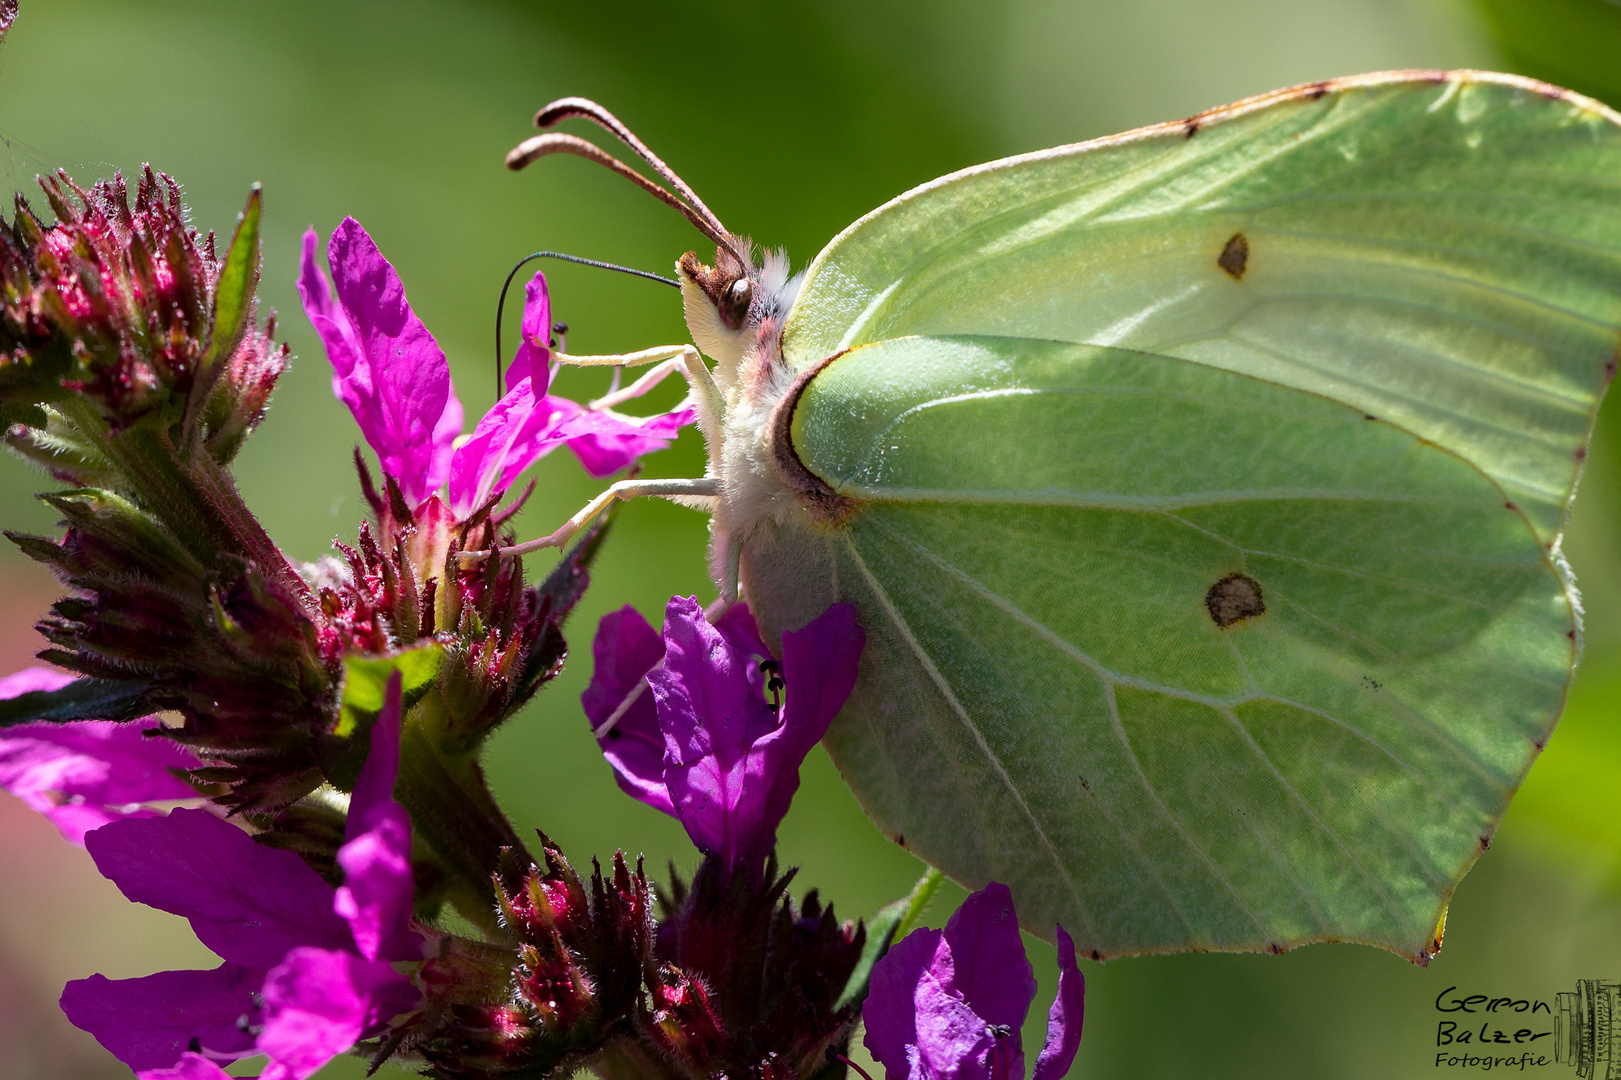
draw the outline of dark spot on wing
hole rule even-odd
[[[1183,122],[1184,137],[1190,139],[1200,130],[1200,121],[1196,118],[1189,118]]]
[[[896,833],[892,837],[893,842],[904,848],[906,847],[906,841],[904,835],[900,833]]]
[[[1585,445],[1581,445],[1576,448],[1575,455],[1576,462],[1584,462],[1588,454],[1588,447]]]
[[[1094,949],[1090,953],[1091,959],[1095,961],[1101,961],[1102,957],[1099,950]]]
[[[1269,943],[1267,947],[1267,952],[1276,955],[1282,955],[1286,950],[1282,945],[1277,943]]]
[[[1246,272],[1249,253],[1249,243],[1243,232],[1234,234],[1226,243],[1216,261],[1221,269],[1236,281],[1241,280]]]
[[[1479,837],[1479,850],[1483,852],[1490,848],[1491,842],[1490,837],[1484,835]]]
[[[1322,81],[1311,85],[1307,91],[1306,96],[1311,100],[1315,101],[1320,99],[1330,91],[1331,85],[1328,81]]]
[[[1376,421],[1377,417],[1372,414],[1364,414],[1364,419],[1368,421]]]
[[[1259,584],[1253,579],[1241,573],[1231,573],[1217,581],[1206,594],[1205,605],[1213,621],[1223,629],[1245,619],[1263,615],[1266,610]]]
[[[1084,776],[1080,776],[1079,781],[1084,790],[1091,794],[1090,785]]]
[[[1382,690],[1382,684],[1378,682],[1370,676],[1365,674],[1361,676],[1361,684],[1375,692]]]
[[[1517,506],[1511,501],[1506,501],[1504,504],[1505,509],[1512,511],[1517,511]]]
[[[1572,629],[1567,631],[1567,636],[1570,640],[1575,641],[1577,636],[1576,630]]]

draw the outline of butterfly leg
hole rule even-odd
[[[628,387],[612,389],[604,396],[588,403],[588,408],[592,411],[599,411],[613,408],[618,405],[642,396],[661,383],[671,374],[680,369],[680,358],[676,357],[660,362],[645,373]]]
[[[713,478],[625,480],[615,482],[549,536],[498,549],[502,555],[521,555],[548,547],[562,547],[582,528],[617,500],[627,500],[640,496],[685,496],[712,497],[718,494],[718,486]],[[457,558],[464,563],[476,562],[495,554],[495,549],[459,552]]]
[[[554,362],[570,366],[588,367],[599,366],[637,366],[682,358],[686,352],[697,352],[691,345],[658,346],[626,354],[572,355],[553,350],[550,357]]]
[[[680,370],[689,383],[699,415],[699,426],[713,455],[718,446],[725,408],[721,393],[699,352],[691,345],[657,347],[625,354],[575,356],[554,351],[552,357],[555,362],[575,366],[632,366],[651,363],[659,365],[627,388],[612,393],[590,405],[593,410],[607,408],[645,392],[673,370]]]
[[[725,405],[723,397],[700,353],[691,345],[658,347],[627,354],[592,356],[576,356],[555,352],[551,355],[555,362],[577,366],[631,366],[650,363],[658,365],[630,386],[613,392],[589,405],[595,411],[641,395],[675,370],[680,370],[688,382],[699,413],[699,425],[712,451],[717,447]],[[520,555],[547,547],[559,547],[617,500],[627,500],[638,496],[689,497],[716,497],[719,493],[718,481],[712,476],[691,479],[627,480],[615,482],[551,535],[498,550],[505,555]],[[465,564],[488,558],[494,550],[458,552],[457,558]]]

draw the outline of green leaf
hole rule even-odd
[[[914,926],[943,881],[943,875],[937,870],[931,869],[921,878],[910,894],[883,907],[866,922],[867,937],[860,957],[834,1007],[836,1012],[852,1004],[859,1004],[866,996],[873,966],[885,955],[893,942],[904,937]]]
[[[316,752],[327,780],[343,791],[352,788],[370,747],[370,728],[383,706],[387,684],[394,671],[400,671],[402,678],[402,708],[408,711],[435,686],[443,656],[443,647],[430,644],[385,657],[351,655],[344,659],[345,677],[337,724],[332,732],[317,736]]]
[[[200,364],[201,372],[209,372],[218,363],[233,353],[247,328],[259,275],[260,259],[259,229],[262,205],[261,186],[255,184],[242,214],[221,270],[215,293],[214,319],[209,343]]]
[[[387,657],[350,656],[344,660],[345,679],[338,724],[333,734],[342,737],[350,737],[373,721],[382,708],[387,684],[394,671],[398,670],[402,677],[403,708],[408,710],[434,685],[443,656],[443,647],[429,644]]]
[[[44,428],[48,421],[47,413],[41,405],[31,401],[19,400],[0,400],[0,432],[19,424],[31,428]]]
[[[87,720],[128,720],[146,714],[145,695],[150,688],[146,682],[82,678],[55,690],[30,692],[0,701],[0,728],[41,721],[64,722]]]

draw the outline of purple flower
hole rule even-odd
[[[360,1040],[380,1033],[390,1018],[415,1006],[419,995],[409,979],[395,971],[389,961],[421,959],[420,937],[411,929],[410,825],[391,792],[398,764],[401,705],[400,675],[394,674],[372,733],[372,746],[351,800],[349,826],[337,860],[347,873],[344,888],[336,891],[294,853],[258,844],[247,833],[205,811],[176,810],[167,817],[117,821],[87,835],[85,844],[100,871],[133,900],[188,918],[199,938],[226,962],[212,971],[165,972],[139,979],[113,981],[99,975],[67,984],[61,1003],[67,1016],[130,1067],[188,1080],[211,1075],[201,1065],[181,1058],[188,1048],[213,1061],[268,1053],[270,1062],[262,1076],[275,1080],[302,1080]]]
[[[305,233],[299,288],[305,311],[322,340],[334,370],[333,391],[350,408],[364,436],[413,509],[435,494],[449,476],[452,445],[462,428],[462,408],[454,393],[444,353],[411,308],[399,277],[358,222],[346,217],[329,239],[328,258],[334,274],[330,285],[316,258],[318,237],[313,229]]]
[[[643,455],[666,448],[679,433],[680,428],[694,422],[698,416],[695,409],[687,408],[643,418],[636,418],[613,415],[619,426],[613,429],[600,423],[592,432],[568,439],[568,446],[589,474],[595,477],[604,477],[627,467]],[[587,414],[603,418],[603,413]]]
[[[942,931],[920,928],[895,946],[873,967],[869,992],[863,1006],[866,1048],[885,1069],[886,1080],[1024,1080],[1024,1061],[1020,1032],[1037,987],[1025,954],[1010,893],[1006,886],[993,882],[965,901]],[[1069,934],[1057,927],[1060,984],[1049,1018],[1046,1042],[1037,1060],[1032,1080],[1059,1080],[1067,1074],[1078,1048],[1084,1013],[1084,983]]]
[[[156,716],[123,723],[96,721],[30,723],[0,730],[0,786],[49,819],[69,842],[82,845],[85,833],[124,817],[147,817],[159,812],[146,805],[196,798],[194,788],[176,774],[202,765],[194,756],[171,740],[146,734],[162,727]],[[56,689],[73,681],[72,674],[48,668],[34,666],[0,680],[0,700],[30,692]]]
[[[444,353],[411,309],[399,277],[358,222],[346,217],[331,237],[327,254],[333,274],[330,284],[317,259],[318,236],[313,229],[305,233],[299,288],[305,311],[321,338],[334,371],[333,391],[350,409],[386,473],[393,478],[414,511],[449,482],[449,502],[457,518],[465,518],[556,446],[568,442],[591,474],[601,476],[627,466],[642,454],[664,447],[697,414],[691,409],[639,419],[585,407],[549,393],[551,316],[544,276],[537,273],[528,285],[522,339],[506,378],[509,390],[458,447],[464,412],[453,390]]]
[[[596,414],[585,414],[575,403],[548,394],[550,316],[549,299],[543,275],[537,273],[527,286],[521,340],[515,357],[505,376],[510,389],[480,421],[471,437],[454,452],[449,492],[451,509],[460,517],[466,517],[494,493],[506,489],[531,464],[568,439],[591,430]]]
[[[694,597],[670,600],[662,643],[638,613],[628,607],[603,619],[594,646],[597,667],[582,702],[622,788],[642,802],[679,818],[697,847],[720,860],[728,873],[759,866],[775,844],[775,833],[799,784],[799,766],[851,692],[864,639],[851,604],[835,605],[800,631],[784,634],[781,676],[765,674],[776,669],[746,607],[735,604],[716,625],[710,625]],[[781,710],[761,692],[782,696]]]
[[[451,469],[450,504],[456,515],[465,517],[495,493],[504,490],[532,463],[566,442],[592,476],[605,476],[627,466],[642,455],[665,447],[697,414],[690,409],[644,418],[625,417],[605,410],[591,411],[569,399],[548,393],[552,375],[550,353],[551,313],[545,277],[538,271],[527,285],[520,345],[504,377],[509,390],[481,420],[470,438],[456,450]]]
[[[631,465],[639,456],[665,448],[679,433],[680,428],[694,422],[698,413],[690,408],[647,417],[631,417],[604,410],[589,410],[569,399],[547,393],[552,372],[549,344],[552,324],[548,290],[543,273],[536,273],[526,288],[526,302],[520,347],[506,373],[507,386],[515,392],[527,378],[532,384],[535,397],[545,400],[547,412],[560,427],[563,439],[550,442],[537,457],[549,452],[556,441],[565,441],[591,476],[602,477]]]

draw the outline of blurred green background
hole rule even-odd
[[[63,167],[83,182],[149,161],[182,181],[199,227],[228,231],[252,181],[266,187],[264,292],[298,358],[267,422],[240,458],[240,483],[272,532],[297,559],[318,558],[334,536],[352,538],[361,507],[347,455],[359,432],[330,394],[326,363],[293,292],[299,234],[354,214],[400,271],[416,309],[444,347],[471,419],[491,402],[491,323],[499,281],[518,256],[542,246],[662,271],[699,239],[678,216],[592,165],[555,157],[514,176],[500,165],[540,104],[567,93],[593,96],[619,113],[736,229],[805,261],[852,219],[912,185],[977,161],[1177,117],[1278,86],[1366,70],[1426,66],[1515,67],[1621,101],[1621,8],[1609,0],[1485,1],[1476,9],[1437,0],[826,0],[747,4],[379,0],[27,0],[0,57],[0,181],[28,189],[35,173]],[[1456,893],[1443,951],[1427,970],[1362,946],[1313,946],[1285,956],[1182,956],[1089,964],[1086,1030],[1074,1077],[1397,1077],[1435,1074],[1436,994],[1444,990],[1550,999],[1578,978],[1621,978],[1621,494],[1615,420],[1603,420],[1566,547],[1588,597],[1588,654],[1568,712],[1490,850]],[[696,858],[678,825],[618,793],[578,710],[596,618],[629,602],[655,620],[671,592],[711,594],[703,569],[704,520],[655,500],[626,507],[573,629],[575,662],[495,743],[486,761],[495,791],[520,827],[544,826],[577,861],[618,847],[689,867]],[[180,920],[128,904],[40,820],[0,795],[0,1078],[128,1076],[53,1008],[62,981],[98,971],[120,978],[213,962]],[[847,916],[869,913],[910,886],[922,867],[873,830],[819,750],[780,838],[783,854]],[[577,268],[547,266],[556,316],[570,323],[570,352],[620,351],[687,339],[674,293],[654,284]],[[26,627],[54,596],[50,580],[9,550],[0,554],[0,662],[20,667],[32,648]],[[546,532],[598,489],[564,452],[544,461],[520,533]],[[0,461],[0,525],[45,531],[53,519],[28,497],[41,478],[11,458]],[[694,475],[702,463],[693,434],[649,462],[649,475]],[[1053,984],[1051,948],[1029,939],[1043,985],[1026,1038],[1038,1041]],[[569,372],[559,390],[584,398],[599,380]],[[948,887],[930,914],[940,922],[963,894]],[[667,407],[680,393],[672,384],[652,400]],[[322,1076],[361,1076],[347,1061]]]

